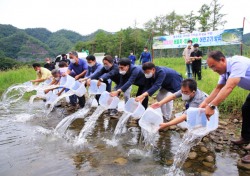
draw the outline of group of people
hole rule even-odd
[[[187,46],[184,50],[183,53],[183,57],[185,61],[186,67],[186,71],[188,78],[190,78],[194,77],[194,79],[198,78],[198,80],[201,80],[202,78],[201,72],[202,56],[203,56],[202,51],[199,50],[199,44],[195,43],[197,44],[192,45],[192,40],[188,40],[188,42]]]
[[[148,97],[157,92],[157,101],[151,105],[152,109],[161,108],[162,114],[165,122],[160,125],[159,129],[163,129],[169,126],[174,125],[186,120],[186,111],[183,112],[181,116],[171,120],[173,107],[173,100],[180,97],[184,101],[186,110],[190,107],[196,107],[205,108],[206,115],[208,119],[213,115],[215,110],[219,104],[227,98],[236,86],[250,91],[250,60],[242,56],[236,56],[226,59],[222,52],[218,51],[213,51],[208,54],[207,63],[209,67],[220,75],[218,84],[209,96],[198,89],[196,80],[189,77],[183,80],[182,76],[176,71],[170,68],[163,66],[155,66],[152,62],[141,59],[143,65],[134,65],[129,58],[120,58],[117,64],[112,56],[107,55],[103,58],[102,63],[97,63],[95,56],[91,55],[87,56],[86,60],[79,58],[77,52],[73,51],[69,53],[70,62],[69,66],[65,61],[60,61],[58,70],[52,70],[52,74],[54,78],[54,83],[58,83],[61,76],[70,75],[76,79],[86,83],[86,86],[89,86],[91,80],[98,80],[98,86],[102,83],[106,84],[106,90],[113,96],[121,96],[123,93],[125,102],[129,99],[133,84],[138,87],[135,100],[141,103],[146,109],[148,106]],[[241,138],[231,142],[236,145],[249,144],[244,148],[250,151],[250,122],[250,95],[248,95],[245,102],[242,107],[242,116],[243,118]],[[51,72],[47,69],[42,67],[38,64],[33,64],[34,70],[37,71],[37,79],[31,81],[36,83],[41,82],[51,77]],[[190,59],[200,60],[203,54],[197,54],[198,50],[195,44],[194,48],[190,45],[182,52],[187,56],[190,52]],[[79,107],[84,107],[85,101],[85,97],[78,97],[75,95],[70,98],[71,105],[76,106],[78,98]],[[246,163],[250,163],[250,155],[247,155],[241,159]],[[116,114],[117,110],[110,110],[111,117]],[[191,60],[186,60],[187,69],[191,63]],[[112,81],[115,85],[112,89]]]

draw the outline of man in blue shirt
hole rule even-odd
[[[205,108],[207,117],[208,118],[214,114],[214,109],[230,95],[233,90],[236,86],[240,87],[246,90],[250,90],[250,59],[242,56],[235,56],[226,59],[222,52],[218,51],[211,51],[208,55],[207,63],[209,67],[220,75],[220,78],[216,87],[211,93],[203,102],[200,106],[201,108]],[[242,107],[242,125],[241,138],[238,140],[233,140],[232,143],[238,145],[249,144],[245,149],[250,150],[250,135],[250,93],[246,99]],[[249,154],[242,158],[242,162],[250,164],[250,154]]]
[[[141,64],[143,64],[147,62],[152,62],[152,58],[150,52],[148,52],[148,48],[146,47],[144,47],[144,51],[142,52],[139,60]]]
[[[140,94],[143,89],[144,83],[145,85],[145,77],[141,67],[132,65],[130,59],[126,58],[122,58],[119,62],[119,68],[120,80],[119,84],[116,89],[116,91],[111,92],[111,96],[117,96],[121,93],[124,92],[124,94],[129,93],[130,95],[130,91],[127,90],[131,90],[133,84],[139,87],[138,90],[137,94]],[[147,100],[145,100],[143,103],[144,107],[145,106],[144,102]],[[124,100],[127,101],[127,99]]]
[[[179,73],[172,69],[166,67],[162,67],[156,66],[153,63],[149,62],[144,64],[143,64],[142,68],[144,72],[146,79],[145,83],[144,84],[144,90],[142,94],[140,96],[136,97],[136,101],[141,101],[146,98],[146,97],[151,96],[158,90],[160,91],[157,95],[157,101],[161,101],[163,99],[167,96],[169,96],[174,93],[181,89],[181,83],[183,79],[181,75]],[[171,118],[173,106],[173,101],[169,101],[171,102],[164,104],[161,108],[162,113],[165,120],[170,120]]]
[[[91,75],[96,73],[100,71],[103,67],[102,64],[96,62],[96,59],[94,55],[88,55],[86,58],[88,64],[88,68],[87,72],[85,76],[87,78],[91,76]]]
[[[70,62],[71,62],[68,68],[67,74],[71,75],[73,77],[77,80],[84,77],[86,75],[88,68],[87,62],[85,60],[81,59],[78,58],[78,56],[77,52],[73,51],[72,50],[69,54]],[[71,105],[76,106],[77,102],[77,98],[78,98],[78,102],[81,108],[83,108],[85,104],[85,98],[84,94],[82,97],[77,97],[76,95],[72,95],[71,97],[70,95],[70,101]]]
[[[133,53],[133,51],[131,51],[129,56],[127,57],[131,60],[131,64],[134,65],[135,65],[136,57]]]

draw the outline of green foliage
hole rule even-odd
[[[213,30],[218,30],[218,26],[224,26],[224,24],[228,21],[223,20],[223,17],[227,14],[221,14],[220,12],[223,6],[224,5],[219,4],[218,1],[219,0],[213,0],[211,3],[211,13],[212,17],[211,20],[212,30],[215,31]]]
[[[26,61],[26,58],[32,59],[41,58],[51,55],[52,52],[50,50],[46,45],[37,39],[34,38],[28,35],[24,32],[22,31],[18,31],[18,32],[14,34],[4,38],[0,39],[0,51],[3,51],[5,56],[19,60],[24,61]]]
[[[47,42],[47,41],[52,34],[52,32],[51,32],[45,28],[29,28],[25,29],[25,32],[29,35],[39,40],[44,43]]]
[[[64,37],[58,34],[54,34],[48,39],[47,44],[51,50],[56,54],[54,55],[57,55],[68,52],[73,48],[73,43],[71,41]]]
[[[211,28],[211,23],[210,25],[209,21],[212,11],[211,13],[210,8],[207,4],[203,4],[199,11],[199,16],[198,20],[200,24],[199,30],[202,32],[209,31]]]
[[[14,34],[19,31],[19,29],[11,25],[6,25],[0,24],[0,39],[4,37],[7,37]]]
[[[9,87],[14,84],[21,83],[23,83],[30,80],[34,79],[36,76],[35,72],[34,72],[33,68],[29,67],[22,67],[22,68],[6,71],[0,71],[0,95]]]
[[[79,41],[83,41],[83,36],[78,33],[77,33],[73,31],[63,29],[61,30],[60,30],[52,34],[54,35],[62,37],[68,39],[70,42],[75,43]]]

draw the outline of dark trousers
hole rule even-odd
[[[106,85],[106,90],[107,92],[111,92],[112,84],[112,80],[110,83],[107,81],[103,83],[107,84]],[[99,100],[101,95],[99,94],[97,95],[95,95],[96,100],[97,100],[99,106]]]
[[[242,107],[242,120],[243,118],[242,127],[241,134],[242,138],[246,140],[250,140],[250,93],[247,97],[245,102]]]
[[[192,65],[192,70],[194,79],[196,80],[196,77],[198,77],[198,80],[201,80],[202,76],[201,75],[201,63],[197,63],[194,65]]]
[[[77,102],[77,98],[78,100],[78,102],[81,108],[83,108],[85,106],[86,98],[85,100],[85,95],[84,95],[81,97],[75,96],[77,95],[73,95],[69,97],[70,101],[70,103],[74,106],[76,106]]]
[[[138,90],[136,96],[136,97],[144,93],[145,92],[144,87],[140,86],[139,85]],[[142,102],[142,104],[146,110],[147,106],[148,108],[148,97],[146,97]]]

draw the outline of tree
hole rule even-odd
[[[178,25],[179,25],[177,20],[178,16],[175,12],[175,11],[171,12],[170,14],[166,15],[167,30],[169,35],[174,35],[174,34],[177,30]]]
[[[185,20],[183,27],[184,28],[190,33],[191,33],[197,29],[195,29],[197,18],[198,20],[198,17],[194,15],[193,11],[191,11],[187,16],[186,14],[184,18]]]
[[[198,20],[200,24],[199,30],[202,32],[209,31],[211,28],[211,24],[209,22],[210,16],[211,18],[211,13],[210,8],[207,4],[203,4],[198,12],[200,13],[199,18],[198,16]]]
[[[220,26],[224,26],[224,24],[228,21],[224,20],[223,21],[223,17],[227,14],[220,14],[221,8],[222,10],[223,5],[219,4],[218,1],[219,0],[212,0],[211,5],[210,3],[211,10],[212,8],[211,13],[211,20],[212,30],[215,31],[213,30],[218,30],[219,25]]]

